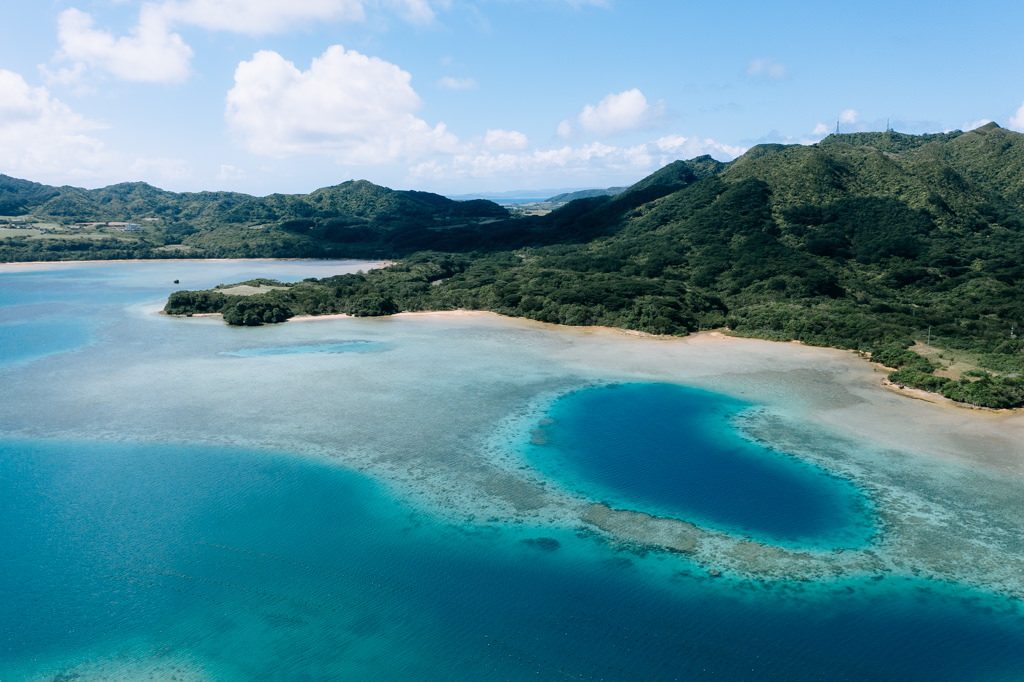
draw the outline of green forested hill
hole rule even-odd
[[[49,187],[0,175],[0,224],[23,226],[22,231],[9,230],[0,237],[0,261],[126,258],[195,257],[346,257],[392,255],[412,252],[435,232],[509,217],[507,210],[489,201],[458,202],[430,193],[392,190],[364,181],[352,181],[304,195],[273,194],[264,198],[229,192],[173,193],[143,183],[124,183],[94,190],[69,187]],[[107,223],[130,223],[139,229],[110,228]]]
[[[12,215],[17,216],[27,212],[33,207],[41,205],[59,194],[58,189],[41,184],[0,175],[0,215]]]
[[[725,326],[738,334],[863,350],[898,370],[895,382],[927,388],[961,401],[990,406],[1024,405],[1024,347],[1018,338],[1024,312],[1024,136],[990,124],[971,132],[913,136],[891,132],[832,135],[816,145],[761,145],[727,165],[705,157],[673,163],[618,195],[577,200],[546,216],[440,233],[419,253],[388,270],[296,285],[290,289],[246,300],[210,295],[201,304],[188,292],[171,298],[168,311],[223,310],[231,322],[252,324],[297,313],[338,312],[384,314],[398,310],[475,308],[562,324],[618,326],[666,335]]]

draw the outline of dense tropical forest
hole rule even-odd
[[[273,195],[262,197],[227,192],[171,193],[143,183],[125,183],[95,190],[66,187],[56,188],[0,175],[0,262],[132,258],[365,258],[410,253],[425,247],[437,232],[509,218],[507,209],[485,200],[457,201],[426,192],[396,191],[364,181],[351,181],[304,195]]]
[[[248,288],[174,293],[165,308],[172,315],[219,311],[231,325],[280,322],[298,314],[384,315],[402,311],[472,308],[567,325],[606,325],[675,336],[724,326],[738,335],[855,349],[891,368],[893,383],[926,389],[965,403],[991,407],[1024,406],[1024,348],[1019,335],[1024,309],[1024,136],[990,124],[972,131],[916,136],[892,132],[833,135],[814,145],[760,145],[728,164],[705,157],[675,162],[623,191],[575,200],[543,216],[517,217],[486,201],[459,203],[431,195],[394,192],[365,183],[350,183],[304,196],[253,198],[240,195],[163,195],[149,186],[116,186],[122,198],[104,203],[81,189],[66,200],[88,197],[92,217],[128,220],[144,213],[162,218],[151,229],[175,255],[294,256],[385,257],[399,262],[383,270],[287,284],[256,280]],[[57,217],[65,190],[6,181],[0,187],[0,211]],[[0,239],[0,258],[21,258],[21,241]],[[365,196],[380,197],[381,212],[366,210]],[[127,212],[134,192],[153,198]]]

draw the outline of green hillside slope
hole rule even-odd
[[[125,183],[94,190],[69,187],[54,188],[0,175],[0,224],[9,228],[0,239],[0,261],[181,257],[359,257],[393,256],[415,251],[436,232],[508,218],[507,210],[485,200],[458,202],[431,193],[393,190],[364,181],[352,181],[304,195],[273,194],[264,198],[229,192],[173,193],[143,183]]]

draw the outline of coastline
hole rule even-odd
[[[468,613],[503,618],[511,593],[493,590],[495,574],[522,590],[518,622],[479,625],[463,616],[452,638],[490,648],[508,641],[494,656],[535,655],[517,646],[553,622],[547,641],[565,649],[564,632],[607,636],[592,676],[609,675],[610,653],[622,648],[648,658],[666,646],[676,652],[682,624],[693,621],[693,649],[728,658],[747,637],[734,623],[778,628],[776,615],[818,614],[835,628],[839,656],[848,648],[850,623],[873,618],[900,633],[911,623],[960,623],[939,606],[954,602],[986,624],[997,606],[1019,616],[1024,598],[1020,498],[1024,477],[999,479],[982,466],[946,466],[928,446],[961,433],[962,461],[994,451],[994,439],[977,451],[964,445],[985,430],[1005,435],[998,416],[951,410],[878,389],[883,375],[854,352],[731,336],[722,329],[673,338],[599,326],[568,327],[473,310],[408,313],[379,318],[232,330],[212,320],[178,324],[157,316],[150,287],[129,300],[120,290],[97,286],[89,268],[6,279],[65,281],[47,288],[58,302],[80,292],[95,293],[104,306],[86,309],[103,331],[91,348],[10,372],[0,415],[7,431],[54,440],[15,462],[14,472],[40,475],[9,479],[15,536],[49,538],[28,515],[42,489],[57,530],[80,531],[52,567],[52,603],[92,594],[103,626],[123,605],[153,637],[88,639],[81,658],[103,662],[106,649],[130,656],[166,658],[167,647],[225,660],[226,651],[248,656],[254,642],[318,654],[316,636],[346,660],[367,640],[401,648],[437,624],[432,604],[454,584],[454,603]],[[630,381],[677,383],[735,394],[752,407],[730,423],[744,436],[852,482],[865,496],[865,514],[877,531],[867,542],[785,546],[695,524],[686,516],[574,490],[570,478],[539,468],[516,448],[544,418],[549,396]],[[373,628],[390,613],[428,615],[419,625],[382,641]],[[47,676],[151,674],[115,658],[104,670],[52,666]],[[41,585],[37,551],[15,556],[11,585]],[[453,565],[495,600],[482,603],[451,579]],[[9,621],[30,623],[40,606],[30,589]],[[81,573],[83,545],[103,560],[99,570]],[[914,453],[876,445],[904,437],[918,442]],[[67,609],[54,608],[54,637],[65,637]],[[777,639],[782,653],[804,650],[785,631]],[[734,621],[709,608],[714,599],[736,607]],[[547,566],[557,567],[558,583],[539,582]],[[983,629],[996,651],[1007,640]],[[744,487],[730,483],[721,493],[744,495]],[[337,548],[361,551],[338,563]],[[132,593],[112,606],[110,590]],[[848,437],[859,432],[878,439],[873,444]],[[847,429],[817,429],[828,418]],[[35,307],[11,310],[31,321]],[[678,593],[678,609],[658,610]],[[931,642],[961,641],[938,633]],[[895,596],[922,607],[911,612]],[[111,267],[113,281],[129,267]],[[212,277],[229,268],[211,264]],[[231,630],[248,619],[252,629]]]
[[[460,318],[492,316],[499,319],[514,320],[521,323],[538,325],[547,328],[606,334],[671,342],[704,339],[718,340],[737,339],[768,344],[777,344],[830,350],[853,355],[877,371],[888,373],[894,370],[870,359],[854,350],[822,346],[812,346],[798,340],[782,341],[732,335],[726,328],[694,332],[686,336],[661,335],[635,330],[596,325],[576,326],[559,324],[503,315],[492,311],[480,310],[456,309],[432,311],[406,311],[378,317],[387,318]],[[896,385],[884,377],[878,384],[898,396],[936,405],[974,412],[1009,415],[1024,413],[1024,408],[989,408],[955,401],[939,394],[916,388]],[[325,315],[298,315],[290,318],[285,322],[309,322],[318,320],[357,319],[357,317],[343,312]],[[197,313],[192,315],[172,315],[169,317],[222,317],[221,313]]]
[[[489,315],[494,315],[500,317],[507,317],[488,311],[455,310],[451,311],[424,311],[402,312],[396,313],[392,315],[378,316],[382,318],[401,317],[463,317]],[[294,321],[301,322],[330,319],[357,319],[358,316],[345,313],[336,313],[325,315],[298,315],[290,318],[285,322],[290,322]],[[210,315],[221,315],[218,313],[214,313]],[[517,318],[506,318],[509,319],[519,319]]]
[[[872,360],[857,351],[829,346],[812,346],[799,340],[781,341],[733,335],[725,328],[698,331],[685,336],[663,335],[634,330],[596,325],[575,326],[544,322],[523,318],[505,316],[491,311],[456,309],[458,310],[402,312],[386,317],[447,317],[490,316],[541,325],[556,329],[564,329],[666,341],[678,341],[704,339],[719,340],[735,339],[772,344],[792,345],[807,348],[815,348],[841,352],[855,356],[876,370],[887,374],[895,370]],[[912,387],[901,387],[885,378],[879,384],[898,395],[939,405],[979,412],[998,414],[1024,414],[1024,408],[991,408],[955,401],[939,394]],[[354,317],[346,314],[323,316],[297,316],[288,320],[305,321],[322,318],[339,318]]]
[[[484,519],[580,530],[616,545],[680,553],[709,573],[769,580],[820,580],[914,569],[932,577],[969,579],[948,556],[968,556],[986,564],[985,584],[1022,595],[1016,566],[970,545],[983,527],[968,524],[961,531],[943,524],[981,509],[955,492],[968,490],[994,499],[1024,483],[1024,420],[1020,414],[957,410],[957,405],[915,400],[884,385],[885,372],[855,351],[733,336],[724,328],[671,337],[602,326],[563,326],[481,310],[401,312],[393,320],[369,319],[310,325],[270,325],[267,330],[218,332],[221,322],[194,322],[210,333],[189,334],[188,327],[151,316],[136,339],[162,339],[163,356],[123,355],[115,342],[104,347],[117,377],[91,363],[69,379],[72,388],[24,384],[29,400],[11,401],[4,414],[31,416],[29,404],[70,405],[87,395],[86,407],[53,410],[57,420],[78,420],[119,437],[170,435],[177,439],[219,440],[319,457],[367,474],[416,507],[456,523],[484,523]],[[856,483],[878,511],[878,535],[864,546],[781,546],[696,526],[644,507],[587,497],[527,466],[514,444],[545,418],[545,407],[556,396],[589,387],[633,383],[670,383],[730,396],[746,405],[729,420],[742,437]],[[251,346],[299,349],[268,362],[225,358],[223,352]],[[366,354],[304,352],[326,342],[367,341]],[[1000,541],[1021,526],[1010,514],[999,518]],[[140,405],[161,404],[152,414],[116,409],[116,404]],[[344,319],[349,316],[311,315],[292,320]],[[382,420],[401,428],[381,429]]]
[[[1024,408],[991,408],[955,401],[939,394],[908,386],[901,386],[886,379],[881,384],[891,391],[909,398],[923,401],[938,405],[949,405],[957,408],[994,413],[1012,413],[1021,412]],[[876,363],[869,363],[887,372],[892,370]]]
[[[569,326],[505,316],[488,311],[457,310],[403,313],[398,314],[409,319],[488,319],[570,336],[562,360],[591,369],[614,366],[639,380],[676,381],[716,391],[734,391],[737,381],[745,385],[754,374],[762,377],[755,391],[748,387],[742,397],[759,404],[769,404],[806,384],[811,375],[819,375],[820,392],[812,392],[804,399],[802,415],[817,423],[875,443],[879,448],[915,452],[939,460],[969,465],[1024,477],[1024,460],[1018,443],[1024,442],[1024,410],[978,408],[916,389],[900,389],[886,380],[891,369],[869,361],[858,351],[729,335],[721,330],[699,331],[684,337],[652,334],[603,326]],[[584,352],[590,339],[599,340],[600,352]],[[642,339],[642,350],[632,344]]]

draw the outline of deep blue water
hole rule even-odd
[[[728,396],[670,384],[615,384],[576,391],[555,401],[546,423],[536,432],[530,456],[539,466],[595,497],[612,503],[671,515],[697,524],[771,540],[819,545],[854,546],[864,544],[872,533],[867,500],[852,484],[815,467],[742,438],[730,420],[748,404]]]
[[[338,469],[282,455],[194,446],[7,441],[0,444],[0,508],[5,540],[0,576],[0,680],[25,661],[69,651],[101,651],[122,639],[145,635],[144,653],[189,651],[215,679],[688,679],[705,675],[728,679],[1019,679],[1024,641],[1020,614],[999,610],[999,601],[940,586],[906,581],[846,583],[821,588],[714,580],[681,570],[672,581],[651,580],[640,559],[561,532],[476,533],[423,520],[364,478]]]

